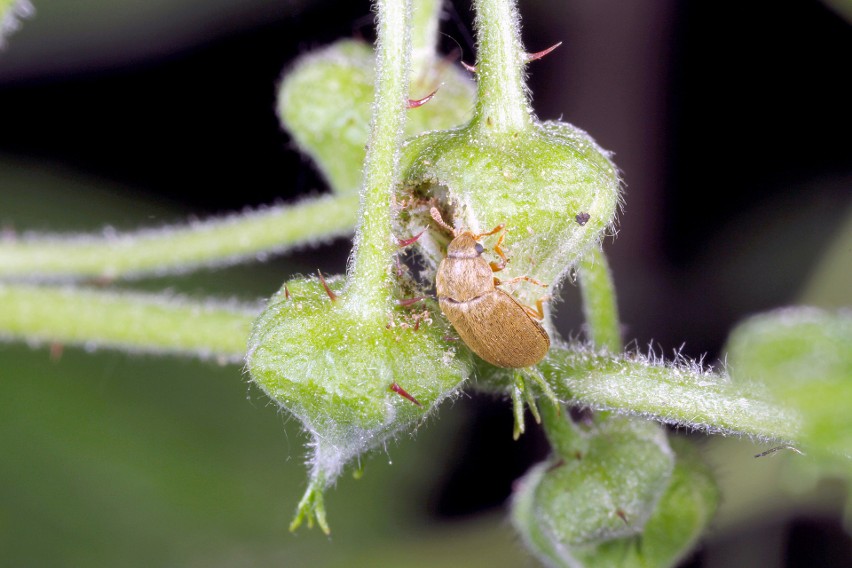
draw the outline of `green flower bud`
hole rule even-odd
[[[445,222],[478,234],[503,224],[507,232],[503,245],[511,260],[499,277],[504,280],[526,275],[553,288],[613,224],[619,202],[620,181],[614,164],[588,134],[569,124],[558,122],[537,122],[531,109],[524,80],[524,67],[539,55],[525,53],[520,40],[519,19],[514,0],[475,0],[478,61],[475,70],[478,86],[476,106],[470,122],[464,128],[423,134],[407,142],[403,153],[402,186],[398,193],[400,235],[424,226],[434,226],[429,219],[429,207],[438,202]],[[433,230],[418,242],[433,266],[440,262],[446,237],[435,240]],[[540,287],[526,281],[516,287],[515,297],[530,306],[544,295]]]
[[[247,365],[253,381],[284,409],[299,419],[311,437],[311,484],[293,526],[298,526],[302,516],[315,513],[320,524],[325,530],[321,498],[322,491],[337,478],[345,464],[365,451],[383,444],[403,429],[421,420],[441,401],[454,393],[468,373],[468,360],[455,354],[455,348],[444,339],[448,331],[441,318],[433,318],[436,308],[433,302],[419,302],[407,307],[395,307],[384,313],[365,312],[356,305],[330,297],[342,293],[343,279],[330,279],[328,293],[318,278],[299,278],[290,281],[274,296],[254,325],[248,346]]]
[[[645,567],[673,566],[689,553],[707,528],[717,509],[720,498],[719,490],[711,472],[693,445],[682,439],[676,439],[671,442],[678,456],[671,480],[656,509],[646,524],[641,537],[631,547],[635,560],[632,565]]]
[[[21,20],[32,17],[35,11],[32,3],[28,0],[0,0],[0,49],[4,48],[6,44],[6,38],[12,33],[19,29]]]
[[[531,549],[547,566],[596,567],[662,567],[672,565],[688,551],[706,526],[716,506],[718,495],[707,471],[688,447],[679,448],[677,462],[662,429],[655,424],[638,420],[613,417],[597,424],[588,431],[582,431],[575,425],[571,443],[557,444],[557,456],[535,467],[520,480],[512,504],[513,523]]]
[[[808,450],[825,455],[852,457],[852,415],[849,411],[852,397],[852,312],[845,310],[834,312],[805,307],[790,307],[754,316],[738,325],[731,333],[726,350],[730,373],[736,380],[766,385],[776,400],[799,415],[801,422],[800,440]]]
[[[284,77],[278,93],[278,111],[282,124],[293,137],[300,149],[312,158],[336,193],[353,193],[359,190],[369,131],[375,79],[375,54],[371,46],[359,41],[344,40],[301,58]],[[405,129],[408,136],[429,130],[451,128],[469,119],[473,101],[473,83],[461,70],[434,56],[422,68],[413,70],[410,88],[412,98],[425,97],[441,85],[433,99],[423,106],[409,110]]]
[[[429,223],[427,200],[434,199],[444,205],[445,220],[457,227],[479,232],[504,224],[507,232],[503,246],[511,260],[499,276],[504,279],[525,275],[553,286],[578,262],[589,248],[597,245],[608,227],[612,225],[618,207],[620,184],[616,169],[605,152],[583,131],[566,123],[548,122],[517,131],[491,133],[480,122],[458,130],[424,134],[409,141],[404,148],[403,177],[406,181],[396,201],[410,206],[400,214],[401,225],[398,229],[403,235]],[[418,243],[432,264],[440,262],[446,235],[434,238],[438,231],[429,231]],[[543,294],[540,287],[523,283],[516,293],[520,301],[532,306]]]

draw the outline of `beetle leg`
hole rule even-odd
[[[501,224],[492,229],[491,231],[475,234],[473,236],[474,239],[478,241],[483,237],[492,235],[504,229],[505,225]],[[500,240],[502,243],[502,238]],[[498,244],[499,246],[499,241]]]
[[[511,284],[520,281],[526,281],[538,286],[547,287],[548,285],[532,278],[528,276],[519,276],[510,279],[504,282],[504,284]]]
[[[542,320],[544,319],[543,303],[552,299],[551,295],[546,295],[536,300],[536,308],[532,308],[532,307],[521,304],[521,305],[529,316],[535,319]]]
[[[521,304],[521,306],[527,314],[529,316],[534,319],[543,320],[544,318],[542,311],[542,308],[537,301],[537,309],[533,309],[532,307]]]
[[[536,307],[537,313],[541,319],[544,319],[543,303],[552,299],[553,296],[547,295],[540,298],[536,300]]]
[[[504,231],[500,236],[497,242],[493,248],[496,254],[500,257],[501,261],[499,263],[495,261],[490,262],[489,265],[494,273],[503,270],[506,266],[509,261],[505,253],[501,247],[502,242],[503,243],[506,234]]]

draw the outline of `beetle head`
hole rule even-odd
[[[474,258],[478,257],[483,253],[484,249],[483,245],[477,241],[476,237],[469,231],[463,231],[454,238],[452,242],[448,245],[447,252],[447,257],[460,258]]]

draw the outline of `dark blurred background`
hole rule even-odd
[[[627,339],[662,352],[719,358],[728,330],[745,315],[803,301],[831,307],[850,304],[849,280],[818,280],[850,256],[849,245],[836,244],[852,214],[852,81],[852,30],[842,11],[815,0],[728,2],[572,0],[561,2],[521,1],[525,44],[533,52],[563,40],[558,51],[531,66],[530,84],[539,118],[572,121],[614,153],[627,187],[618,238],[608,243]],[[119,564],[131,550],[145,564],[430,566],[411,551],[442,548],[462,565],[535,565],[514,549],[500,515],[512,481],[547,452],[541,435],[510,442],[511,414],[504,403],[477,396],[457,401],[413,441],[404,438],[362,482],[343,481],[328,499],[335,540],[284,533],[289,515],[303,487],[297,426],[275,413],[234,368],[212,368],[209,364],[67,350],[60,362],[48,362],[46,352],[0,344],[0,503],[0,545],[18,565]],[[324,191],[322,180],[279,128],[274,111],[276,82],[295,56],[344,36],[372,38],[370,6],[366,1],[185,0],[169,2],[37,1],[37,13],[0,53],[0,224],[18,229],[96,231],[106,224],[128,229],[218,214]],[[707,449],[731,489],[712,542],[689,562],[696,566],[852,566],[852,546],[839,518],[836,483],[812,480],[812,487],[782,497],[733,483],[731,478],[772,479],[771,485],[802,487],[801,476],[788,483],[778,460],[751,461],[749,442],[712,442]],[[343,241],[252,267],[134,283],[136,287],[256,298],[270,295],[292,271],[342,272],[350,243]],[[448,3],[441,42],[445,52],[461,47],[465,61],[475,60],[468,2]],[[568,283],[557,318],[564,335],[580,332],[576,289]],[[180,431],[188,414],[190,437],[176,446],[160,445]],[[114,437],[98,438],[112,421],[120,428]],[[729,504],[732,496],[755,500],[750,507]]]

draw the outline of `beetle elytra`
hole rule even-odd
[[[541,298],[537,301],[537,310],[522,304],[496,285],[525,280],[537,285],[546,286],[524,275],[501,283],[493,274],[505,266],[506,258],[500,246],[505,235],[501,235],[493,250],[501,257],[501,263],[489,263],[481,256],[485,249],[479,241],[482,237],[494,234],[504,229],[503,224],[488,232],[475,234],[468,230],[458,232],[444,222],[438,210],[433,207],[430,212],[434,220],[454,236],[447,249],[447,254],[438,267],[436,278],[436,290],[441,310],[470,349],[487,362],[503,368],[524,368],[538,363],[546,354],[550,346],[550,340],[546,331],[538,321],[543,318]]]

